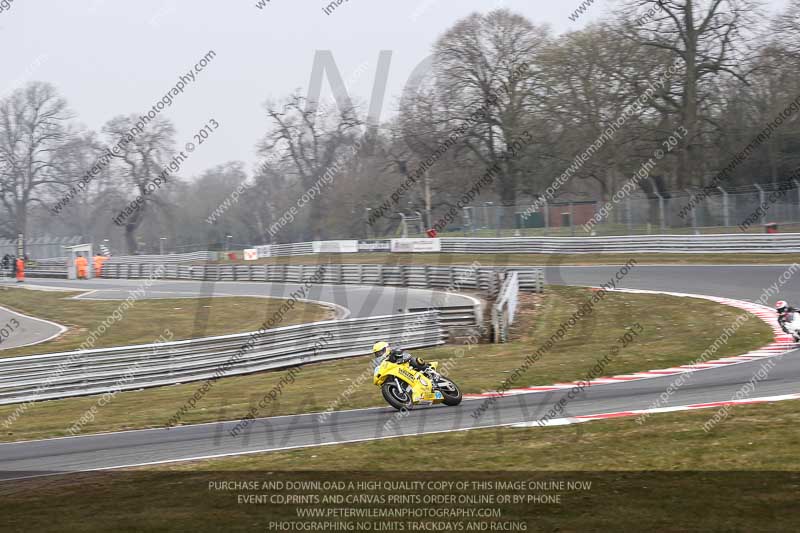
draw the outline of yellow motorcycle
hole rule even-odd
[[[393,407],[398,410],[409,410],[415,405],[429,405],[442,403],[451,407],[460,404],[462,400],[462,393],[458,386],[451,380],[436,372],[438,362],[431,362],[429,368],[422,371],[415,370],[408,362],[393,363],[385,356],[375,360],[375,367],[373,381],[376,386],[380,387],[384,398]]]

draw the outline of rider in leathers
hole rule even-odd
[[[776,303],[776,310],[779,314],[778,318],[778,322],[783,331],[788,334],[791,332],[786,328],[786,323],[791,321],[794,312],[799,310],[790,306],[784,301],[780,301]]]

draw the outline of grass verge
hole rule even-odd
[[[175,340],[252,331],[256,330],[279,309],[284,300],[278,299],[247,297],[216,297],[210,298],[151,299],[134,301],[133,307],[124,312],[122,322],[115,322],[98,337],[94,347],[100,348],[153,342],[167,328],[172,332]],[[36,345],[0,351],[0,357],[47,353],[78,349],[90,333],[120,307],[122,301],[76,300],[70,298],[82,292],[59,292],[31,290],[19,288],[5,288],[0,290],[0,305],[25,314],[53,321],[68,327],[68,331],[52,341]],[[293,311],[286,314],[281,326],[327,319],[335,316],[331,309],[320,305],[298,302]]]
[[[654,415],[644,426],[630,419],[591,422],[574,426],[524,429],[500,428],[294,450],[120,472],[102,472],[29,480],[0,484],[0,513],[9,531],[220,531],[280,531],[273,523],[284,520],[309,526],[313,519],[298,517],[298,508],[387,508],[442,509],[497,508],[503,513],[498,519],[436,518],[406,520],[403,529],[377,526],[401,521],[374,520],[370,531],[465,531],[471,530],[540,531],[799,531],[800,513],[796,512],[800,464],[798,456],[800,412],[795,401],[767,405],[735,407],[731,418],[708,434],[701,427],[713,410]],[[378,495],[470,494],[484,497],[511,494],[559,497],[546,503],[446,504],[421,504],[409,506],[352,504],[244,503],[240,498],[252,495],[298,495],[365,494]],[[374,489],[370,491],[219,488],[221,483],[294,481],[386,482],[401,481],[514,481],[549,483],[561,488],[537,491],[484,489],[436,491]],[[490,523],[525,524],[525,529],[490,529]],[[370,519],[332,518],[330,523],[364,522]],[[581,482],[582,489],[564,489],[560,483]],[[305,531],[332,531],[330,526]]]
[[[515,386],[539,385],[582,379],[630,327],[639,322],[641,331],[633,343],[610,360],[604,370],[605,376],[671,366],[692,361],[714,341],[723,328],[734,322],[743,311],[701,300],[648,294],[609,293],[592,314],[578,321],[568,334],[519,379]],[[586,288],[550,287],[545,295],[528,295],[523,298],[513,342],[502,345],[472,345],[470,349],[447,346],[420,352],[427,360],[454,361],[449,375],[468,393],[495,389],[519,366],[523,359],[552,335],[592,293]],[[259,413],[260,417],[327,410],[332,404],[337,410],[384,405],[379,390],[372,385],[369,356],[304,366],[283,389],[280,396]],[[83,428],[84,433],[162,426],[193,394],[198,385],[190,383],[168,387],[118,393],[113,402],[100,409],[95,419]],[[183,423],[188,424],[241,418],[283,379],[288,382],[286,370],[220,379],[198,406],[183,417]],[[0,436],[3,441],[43,438],[65,435],[68,424],[96,403],[95,396],[37,403]],[[716,357],[741,354],[771,341],[772,331],[761,321],[753,318],[744,323],[728,343],[717,352]],[[1,406],[0,421],[12,413],[15,406]]]

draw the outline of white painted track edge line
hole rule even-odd
[[[52,321],[38,317],[34,317],[8,308],[4,306],[0,306],[4,310],[9,313],[35,321],[48,324],[58,328],[58,332],[45,339],[8,348],[9,349],[14,349],[43,343],[53,339],[61,335],[69,329],[67,327]]]

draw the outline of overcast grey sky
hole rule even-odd
[[[262,10],[256,7],[257,0],[138,0],[134,2],[115,0],[9,0],[11,5],[0,13],[0,46],[3,50],[0,90],[4,94],[30,80],[48,81],[56,85],[84,126],[98,131],[107,120],[118,114],[145,113],[210,49],[217,55],[163,114],[176,125],[178,147],[188,141],[212,117],[220,123],[220,129],[192,155],[179,173],[185,177],[195,176],[207,168],[231,160],[241,160],[252,170],[257,161],[254,147],[269,126],[261,105],[268,99],[280,99],[299,87],[305,95],[315,50],[331,50],[346,81],[359,66],[369,62],[367,71],[350,88],[350,94],[364,102],[369,99],[379,50],[392,50],[393,54],[383,118],[390,116],[398,95],[414,67],[429,54],[434,41],[458,20],[475,11],[487,11],[500,4],[523,14],[536,23],[549,24],[555,33],[576,29],[604,15],[610,0],[599,0],[575,23],[568,18],[581,0],[347,0],[328,16],[322,10],[331,0],[270,0]],[[766,0],[770,10],[785,6],[786,0]]]

